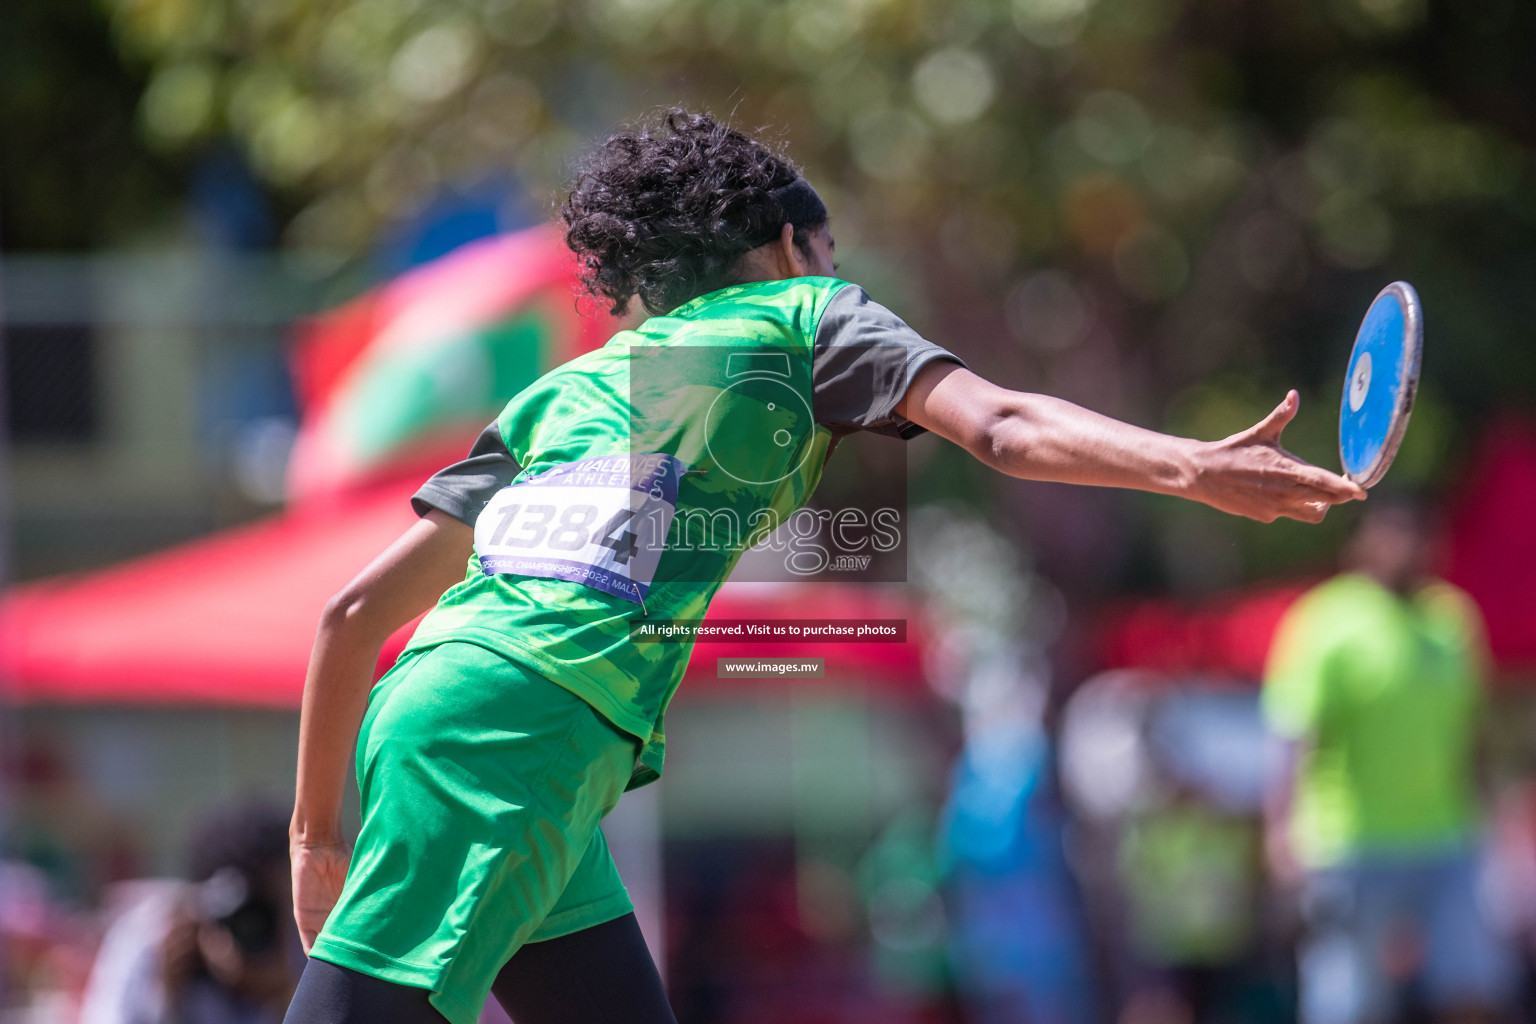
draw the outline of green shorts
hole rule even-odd
[[[453,1024],[475,1024],[499,969],[522,944],[563,936],[633,911],[598,825],[621,797],[636,762],[641,741],[620,731],[575,694],[497,653],[471,643],[451,642],[408,653],[373,689],[356,751],[363,820],[342,895],[312,948],[311,956],[390,981],[431,990],[430,1002]]]

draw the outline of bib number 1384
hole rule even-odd
[[[685,467],[677,458],[665,454],[590,458],[567,464],[501,489],[486,506],[475,524],[475,550],[484,573],[563,579],[641,604],[652,582],[675,510],[678,482]]]

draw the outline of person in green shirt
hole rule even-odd
[[[304,690],[291,843],[296,921],[310,958],[286,1018],[288,1024],[473,1024],[491,991],[519,1024],[674,1020],[598,824],[626,790],[655,779],[663,768],[665,709],[686,667],[692,645],[643,640],[657,623],[699,619],[743,552],[807,525],[801,515],[839,438],[860,430],[906,439],[930,429],[998,471],[1021,478],[1132,488],[1181,496],[1266,522],[1285,516],[1316,523],[1333,504],[1364,497],[1358,486],[1284,452],[1279,436],[1299,407],[1294,390],[1258,425],[1220,441],[1192,441],[1137,428],[1044,395],[1008,390],[984,380],[837,274],[827,208],[788,157],[706,115],[673,109],[651,124],[614,134],[592,155],[571,186],[561,212],[590,293],[619,311],[638,301],[651,319],[541,378],[509,403],[463,461],[433,476],[413,499],[421,520],[331,600],[321,620]],[[354,737],[363,826],[352,849],[340,831],[341,799]],[[400,660],[375,686],[372,671],[387,635],[431,608]],[[785,569],[806,553],[791,546]]]
[[[1405,973],[1418,973],[1429,1005],[1446,1018],[1489,1015],[1507,995],[1508,957],[1480,911],[1476,892],[1480,814],[1474,764],[1486,658],[1480,614],[1468,595],[1428,573],[1429,540],[1422,511],[1409,501],[1378,498],[1366,512],[1344,555],[1349,570],[1305,594],[1283,619],[1270,652],[1261,704],[1272,730],[1288,742],[1288,767],[1267,808],[1271,859],[1281,876],[1302,880],[1308,932],[1300,957],[1302,1016],[1306,1024],[1349,1024],[1387,1020],[1395,1009],[1396,988]]]

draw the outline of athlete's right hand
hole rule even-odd
[[[290,841],[294,915],[306,956],[342,892],[350,861],[351,849],[345,843],[319,843],[303,841]]]
[[[1221,510],[1267,523],[1283,517],[1320,523],[1331,505],[1366,498],[1366,492],[1348,479],[1303,461],[1280,446],[1281,433],[1299,409],[1299,394],[1291,390],[1277,408],[1255,426],[1217,442],[1200,443],[1194,459],[1195,477],[1189,496]]]

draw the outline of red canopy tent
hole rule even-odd
[[[1147,600],[1111,612],[1096,639],[1098,659],[1104,668],[1141,668],[1170,676],[1195,674],[1249,680],[1260,678],[1270,639],[1288,607],[1311,583],[1292,583],[1280,586],[1256,588],[1191,607],[1170,598]]]
[[[8,696],[18,702],[132,702],[297,707],[317,618],[327,598],[415,520],[407,499],[419,481],[415,476],[346,494],[103,571],[26,585],[12,590],[0,604],[0,679]],[[751,680],[716,680],[714,658],[748,656],[825,657],[829,678],[908,693],[924,692],[918,642],[901,643],[699,644],[687,689],[751,686]],[[710,619],[787,618],[916,618],[907,602],[860,588],[803,584],[727,587],[710,610]],[[391,664],[409,635],[409,626],[387,644],[382,663]]]
[[[1509,419],[1496,425],[1483,437],[1451,504],[1442,549],[1442,574],[1477,600],[1485,619],[1490,644],[1500,676],[1506,679],[1536,679],[1536,528],[1536,424]],[[1288,606],[1318,579],[1257,587],[1217,597],[1193,607],[1168,599],[1147,600],[1111,613],[1095,640],[1102,665],[1108,668],[1143,668],[1170,675],[1202,675],[1255,681],[1260,677],[1271,638]]]
[[[10,698],[22,702],[192,702],[296,707],[301,690],[308,646],[325,600],[414,519],[407,500],[411,488],[399,484],[341,496],[332,503],[307,505],[278,516],[98,572],[44,581],[12,589],[0,604],[0,676]]]

